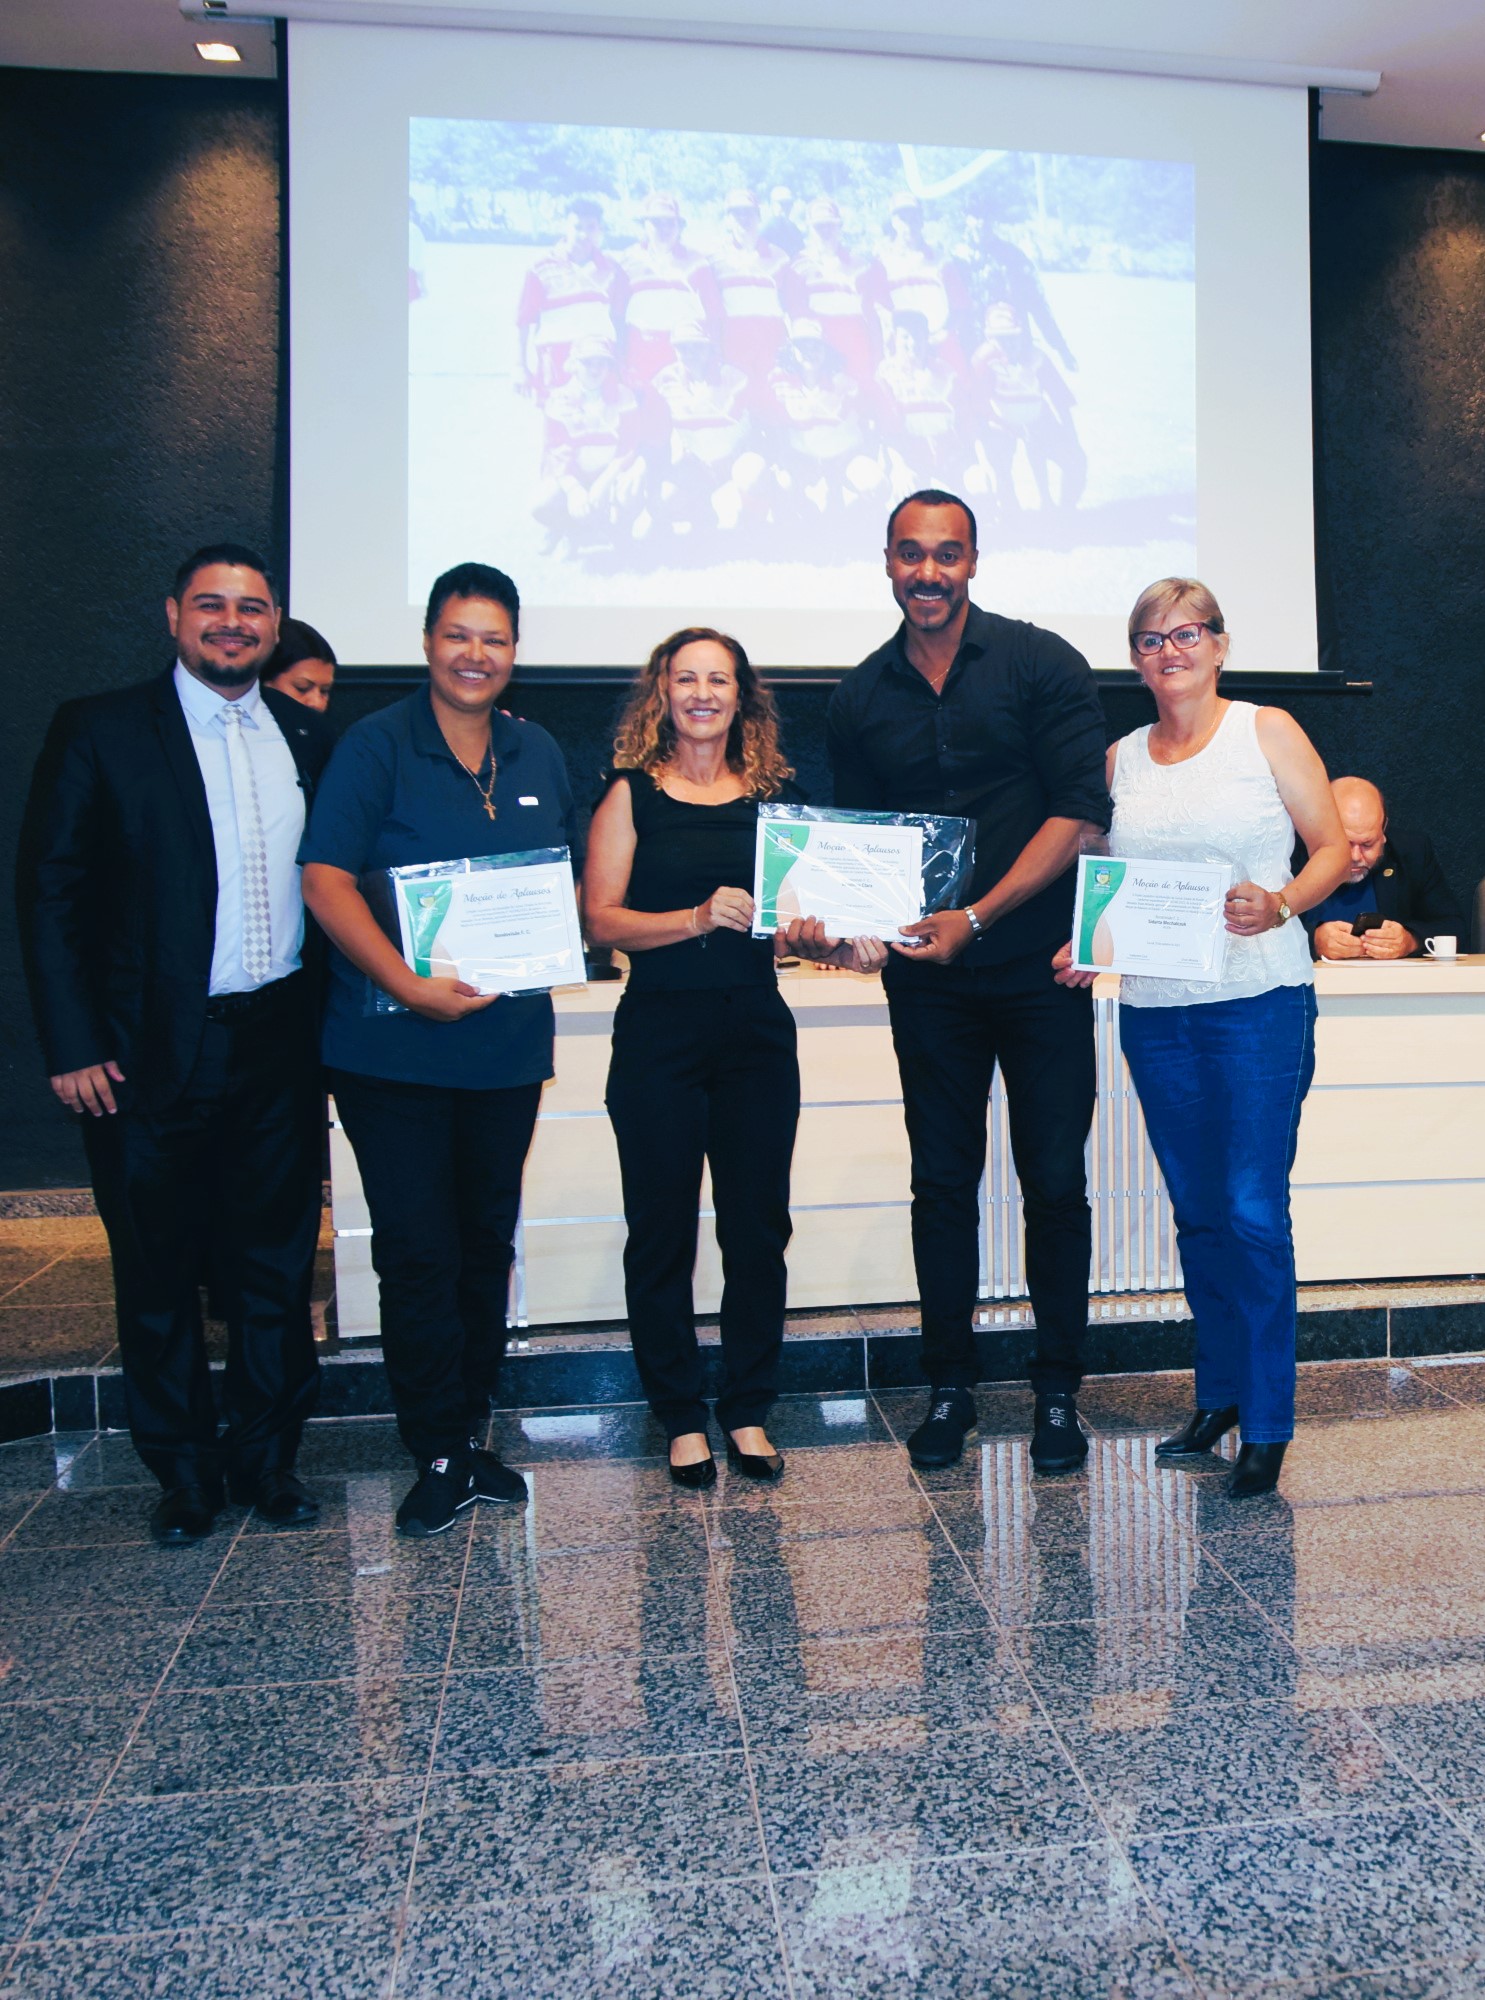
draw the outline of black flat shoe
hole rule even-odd
[[[786,1463],[779,1453],[751,1454],[742,1452],[729,1437],[727,1444],[727,1460],[730,1468],[746,1478],[763,1482],[775,1482],[782,1478]]]
[[[669,1463],[669,1474],[673,1484],[689,1490],[703,1490],[716,1485],[717,1472],[715,1459],[709,1454],[705,1459],[687,1464]]]
[[[1162,1457],[1180,1457],[1205,1455],[1239,1422],[1239,1410],[1235,1405],[1213,1410],[1196,1409],[1183,1428],[1172,1436],[1161,1440],[1155,1447],[1156,1455]]]
[[[1241,1446],[1234,1475],[1228,1486],[1230,1497],[1244,1499],[1275,1491],[1287,1446],[1285,1442],[1245,1444]]]
[[[319,1503],[290,1469],[275,1469],[264,1473],[256,1483],[253,1496],[253,1508],[258,1517],[276,1528],[307,1527],[319,1520]]]
[[[211,1532],[215,1516],[222,1504],[220,1493],[209,1493],[203,1486],[191,1484],[166,1491],[151,1513],[149,1527],[152,1538],[161,1547],[180,1546],[204,1540]]]

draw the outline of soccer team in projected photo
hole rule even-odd
[[[688,241],[687,216],[675,194],[654,191],[637,205],[638,240],[615,254],[605,247],[605,204],[590,195],[571,199],[560,241],[532,260],[517,309],[518,382],[543,413],[542,477],[531,501],[551,553],[563,545],[574,556],[651,544],[664,561],[713,561],[729,543],[741,550],[755,527],[797,528],[844,521],[864,500],[872,512],[925,485],[966,491],[1012,539],[1024,507],[1016,469],[1035,496],[1037,539],[1066,546],[1087,473],[1067,373],[1077,368],[1031,257],[998,234],[990,205],[970,206],[958,245],[938,245],[916,194],[896,193],[869,248],[857,247],[838,202],[824,193],[804,202],[780,185],[761,200],[745,187],[725,195],[723,243],[705,256]]]

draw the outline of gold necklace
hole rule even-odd
[[[1201,752],[1213,738],[1225,717],[1226,705],[1219,709],[1216,718],[1197,743],[1182,757],[1173,760],[1162,755],[1153,759],[1157,764],[1168,767],[1173,763],[1189,761]],[[1161,745],[1162,752],[1166,746]]]
[[[485,812],[491,821],[495,821],[497,815],[493,797],[497,776],[497,766],[492,743],[488,753],[490,770],[490,776],[488,786],[481,783],[477,769],[473,770],[455,753],[460,766],[470,777],[481,797]]]

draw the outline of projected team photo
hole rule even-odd
[[[925,485],[964,491],[979,511],[987,562],[1006,566],[1020,611],[1121,608],[1147,575],[1196,564],[1194,173],[1181,163],[752,136],[413,118],[409,138],[409,603],[445,550],[473,531],[507,553],[533,600],[641,606],[703,595],[714,603],[851,604],[867,581],[882,520],[898,498]]]

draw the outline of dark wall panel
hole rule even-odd
[[[80,1146],[42,1082],[17,960],[9,889],[15,834],[27,779],[48,718],[60,698],[136,681],[171,659],[161,608],[176,561],[201,541],[228,536],[276,551],[280,125],[276,84],[0,69],[0,602],[0,686],[6,722],[0,744],[0,1074],[0,1186],[83,1180]]]
[[[1295,704],[1335,774],[1352,769],[1377,778],[1388,792],[1395,820],[1431,830],[1456,893],[1466,897],[1485,872],[1485,809],[1476,771],[1485,733],[1485,161],[1461,154],[1326,144],[1318,149],[1312,199],[1313,308],[1325,590],[1334,629],[1335,665],[1376,685],[1371,700]]]
[[[279,99],[276,85],[0,70],[0,576],[8,615],[0,629],[0,677],[8,726],[0,739],[0,865],[8,878],[22,793],[47,717],[63,694],[123,684],[167,662],[160,605],[174,561],[195,542],[230,534],[281,556],[286,537],[279,342]],[[1485,820],[1471,766],[1485,734],[1485,163],[1461,155],[1324,145],[1318,153],[1312,202],[1323,600],[1333,613],[1331,665],[1377,685],[1372,698],[1298,697],[1291,704],[1334,771],[1361,770],[1385,784],[1398,819],[1430,828],[1462,895],[1485,873]],[[38,1072],[5,894],[0,939],[0,1187],[81,1180],[77,1137],[53,1110]],[[566,747],[580,796],[590,791],[610,739],[615,690],[544,685],[514,692],[511,706],[553,729]],[[807,790],[822,797],[824,690],[800,688],[781,695],[787,742]],[[1105,701],[1113,734],[1149,718],[1139,691],[1111,690]],[[377,703],[377,692],[347,689],[337,704],[346,721]],[[1263,634],[1235,635],[1246,659],[1263,664]],[[1221,596],[1220,560],[1208,579]]]

